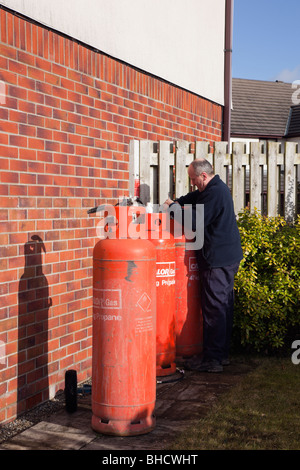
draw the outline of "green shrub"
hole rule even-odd
[[[277,351],[285,346],[288,332],[293,328],[300,325],[300,217],[294,225],[288,225],[282,217],[264,217],[258,212],[250,213],[247,209],[238,216],[238,224],[241,236],[244,255],[235,283],[235,314],[234,335],[235,343],[256,351]]]

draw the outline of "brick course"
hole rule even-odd
[[[10,421],[20,413],[54,396],[56,392],[63,389],[65,369],[76,368],[79,382],[91,375],[92,253],[96,240],[95,217],[87,215],[87,209],[102,203],[115,203],[118,197],[128,194],[129,162],[129,142],[133,139],[207,141],[212,142],[221,140],[222,107],[142,72],[35,23],[29,21],[0,8],[1,39],[0,50],[0,243],[1,260],[0,265],[0,345],[5,346],[5,357],[0,358],[0,422]]]

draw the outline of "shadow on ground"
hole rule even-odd
[[[135,450],[167,450],[171,443],[184,429],[200,419],[209,411],[220,395],[239,382],[242,376],[254,369],[255,363],[235,360],[230,365],[224,368],[224,372],[220,374],[201,373],[186,371],[182,374],[177,371],[173,378],[180,380],[164,383],[157,383],[156,414],[156,427],[149,433],[138,436],[124,437],[101,435],[95,433],[91,428],[91,395],[78,396],[78,408],[74,413],[68,413],[64,408],[57,411],[33,426],[1,444],[0,449],[19,450]]]

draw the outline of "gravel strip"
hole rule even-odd
[[[17,418],[13,421],[5,424],[0,425],[0,444],[18,434],[38,423],[45,420],[49,417],[54,413],[64,408],[65,406],[65,396],[64,391],[59,391],[54,398],[24,413]],[[85,383],[78,384],[78,399],[82,395],[81,390],[86,386],[91,386],[91,378],[84,382]]]
[[[2,425],[0,425],[0,443],[1,443],[9,439],[45,419],[65,406],[65,399],[64,394],[65,393],[61,392],[54,398],[38,406],[31,410],[26,412],[17,418],[13,421]]]

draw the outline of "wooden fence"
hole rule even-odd
[[[255,207],[264,214],[269,216],[284,215],[287,221],[292,221],[299,212],[300,156],[298,152],[298,144],[294,142],[279,143],[270,141],[265,145],[260,142],[251,142],[249,154],[245,153],[245,143],[232,143],[232,154],[228,153],[228,142],[216,142],[211,152],[209,143],[205,142],[190,143],[186,141],[163,141],[155,142],[146,140],[138,141],[130,142],[130,178],[129,182],[131,195],[137,194],[138,189],[140,198],[144,203],[149,202],[156,204],[161,204],[169,197],[174,198],[185,194],[191,190],[187,169],[192,160],[196,158],[206,158],[214,167],[215,173],[220,175],[221,178],[231,189],[236,215],[247,206],[253,211]]]

